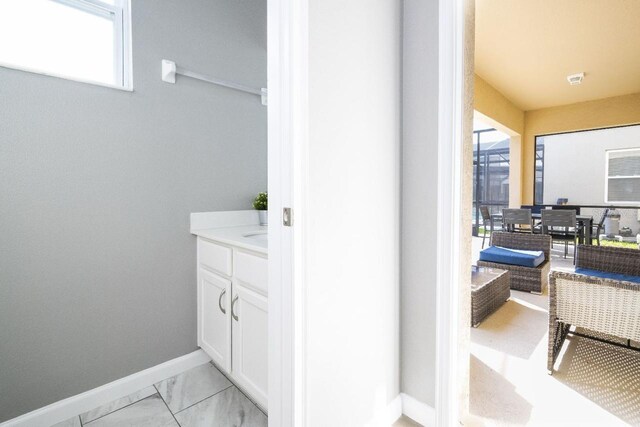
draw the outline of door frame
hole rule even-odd
[[[452,426],[460,423],[466,403],[460,399],[468,399],[468,385],[463,384],[466,375],[460,375],[459,363],[470,360],[463,353],[469,348],[459,349],[460,332],[469,325],[460,324],[461,309],[459,296],[461,283],[461,261],[467,258],[461,256],[461,233],[468,233],[462,222],[462,210],[469,208],[463,205],[463,127],[465,84],[465,0],[439,0],[439,45],[438,172],[437,269],[436,316],[436,376],[435,405],[437,426]]]
[[[268,129],[269,251],[269,425],[281,427],[304,426],[306,401],[305,354],[306,333],[305,310],[307,201],[308,127],[308,0],[268,0]],[[467,391],[458,374],[459,351],[457,338],[460,328],[466,326],[459,324],[460,239],[461,227],[462,143],[464,58],[464,0],[439,0],[439,34],[438,201],[437,246],[436,351],[436,426],[458,425],[461,415],[459,398]],[[287,227],[282,225],[282,210],[286,207],[293,208],[293,226]]]
[[[305,191],[307,187],[308,108],[307,99],[308,19],[308,0],[268,0],[267,12],[268,28],[268,136],[269,247],[268,324],[269,342],[269,379],[268,402],[269,425],[276,427],[304,426],[305,419],[306,385],[305,376],[305,344],[306,340],[305,311],[305,269],[306,258],[305,235],[307,203]],[[292,226],[283,226],[283,208],[292,208]]]

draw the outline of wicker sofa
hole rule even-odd
[[[568,334],[586,337],[629,348],[634,348],[631,343],[640,341],[640,283],[599,277],[588,275],[553,271],[550,276],[549,307],[548,373],[552,374],[555,361]],[[631,249],[580,245],[577,249],[576,268],[589,269],[632,276],[640,276],[640,250]]]
[[[514,249],[538,251],[544,252],[545,260],[542,264],[535,268],[527,267],[483,261],[478,261],[477,266],[502,269],[510,271],[510,289],[525,291],[541,294],[548,285],[548,277],[550,270],[551,237],[549,235],[522,233],[494,232],[491,236],[491,245],[504,247]]]

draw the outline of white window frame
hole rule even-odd
[[[70,76],[45,70],[22,66],[18,64],[4,63],[0,62],[1,67],[80,82],[127,91],[133,91],[132,72],[131,22],[130,9],[130,0],[115,0],[114,5],[107,4],[99,0],[50,0],[70,7],[105,18],[113,17],[114,27],[114,75],[119,84],[112,84]]]
[[[614,179],[636,179],[640,180],[640,174],[636,175],[622,176],[609,176],[609,167],[610,153],[634,152],[633,151],[640,153],[640,148],[627,148],[625,149],[611,149],[605,151],[605,184],[604,188],[605,194],[605,203],[628,205],[638,205],[639,201],[629,201],[609,200],[608,188],[609,186],[609,180]]]

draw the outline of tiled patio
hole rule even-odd
[[[548,294],[537,295],[511,290],[511,299],[476,328],[471,329],[471,373],[470,404],[471,420],[464,425],[480,426],[509,425],[572,426],[601,426],[640,425],[640,353],[611,346],[580,338],[569,338],[552,377],[546,371],[548,315]],[[552,269],[573,271],[573,261],[571,257],[564,259],[562,245],[556,245],[552,255]],[[477,259],[482,239],[473,238],[473,264]]]

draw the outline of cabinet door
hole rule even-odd
[[[230,371],[231,353],[231,315],[230,311],[231,293],[231,282],[204,269],[199,268],[198,306],[198,344],[212,359],[220,368]]]
[[[267,405],[268,361],[268,310],[267,298],[253,291],[234,283],[234,298],[232,304],[233,309],[232,314],[233,351],[232,376],[256,401],[259,405],[266,409]]]

